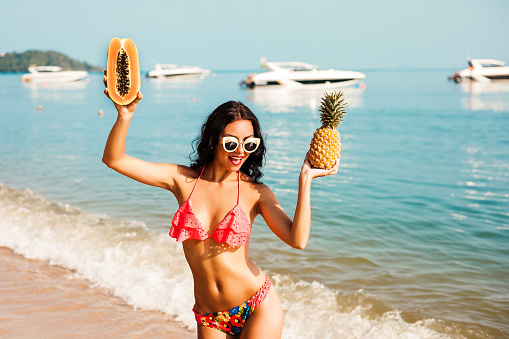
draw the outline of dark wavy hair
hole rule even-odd
[[[206,121],[201,128],[201,133],[193,142],[193,152],[190,156],[191,163],[190,167],[194,170],[198,171],[208,164],[212,163],[215,157],[215,149],[220,140],[220,135],[228,124],[238,120],[247,120],[251,121],[254,132],[254,137],[260,138],[260,142],[259,146],[255,152],[251,153],[242,166],[240,170],[256,181],[255,182],[260,183],[259,179],[264,175],[260,170],[264,163],[266,150],[263,137],[258,119],[248,107],[240,102],[232,101],[228,101],[217,107],[208,117]]]

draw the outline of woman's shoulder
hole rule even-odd
[[[200,173],[199,171],[195,170],[188,166],[184,165],[175,165],[174,171],[175,169],[176,174],[180,179],[185,181],[189,180],[193,180],[199,177]]]
[[[190,193],[192,189],[193,184],[198,177],[200,173],[188,166],[182,165],[174,165],[173,169],[175,173],[174,174],[174,182],[175,184],[172,191],[175,196],[180,204],[181,204],[186,200]]]
[[[264,186],[264,184],[259,182],[257,182],[251,177],[245,173],[241,171],[240,174],[241,181],[242,181],[249,184],[250,185],[258,187]]]
[[[267,194],[272,194],[272,192],[268,186],[266,184],[255,181],[255,180],[246,174],[241,172],[241,178],[242,182],[246,183],[254,194],[256,194],[260,196]]]

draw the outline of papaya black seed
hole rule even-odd
[[[129,92],[131,85],[129,75],[129,66],[130,62],[129,57],[126,51],[122,48],[117,54],[116,73],[116,89],[119,95],[123,97]]]

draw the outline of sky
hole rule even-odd
[[[154,68],[154,63],[170,63],[182,65],[193,65],[214,70],[248,70],[259,69],[262,56],[271,61],[303,61],[325,68],[357,70],[407,68],[437,68],[460,69],[466,67],[467,58],[491,58],[509,62],[509,0],[347,0],[177,0],[126,0],[122,1],[94,0],[81,1],[63,0],[0,0],[0,52],[23,52],[27,50],[57,51],[77,60],[105,68],[108,43],[114,37],[131,38],[138,47],[141,69],[147,71]]]

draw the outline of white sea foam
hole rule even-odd
[[[192,291],[192,276],[177,244],[169,240],[167,235],[155,233],[147,229],[142,222],[110,219],[106,216],[82,212],[71,206],[49,201],[43,197],[29,190],[19,191],[0,186],[1,197],[0,210],[0,246],[9,247],[28,258],[41,260],[73,270],[81,277],[88,279],[93,284],[106,288],[113,294],[120,297],[136,308],[159,310],[170,314],[190,328],[194,327],[194,318],[190,310],[193,304]]]
[[[389,310],[377,315],[372,313],[373,304],[371,299],[359,291],[355,297],[346,299],[355,300],[356,304],[346,307],[338,299],[338,291],[332,291],[316,281],[311,283],[300,281],[296,281],[284,275],[274,275],[273,278],[275,282],[285,314],[285,326],[282,338],[400,338],[447,338],[448,336],[438,333],[428,326],[434,324],[434,319],[429,319],[411,324],[404,321],[397,310]]]
[[[134,307],[162,311],[192,330],[196,326],[191,309],[193,304],[192,277],[179,245],[170,239],[166,233],[157,233],[150,230],[142,222],[129,220],[114,220],[104,215],[82,212],[73,206],[51,201],[32,191],[13,189],[0,184],[0,246],[8,247],[28,258],[47,261],[74,271],[70,276],[86,278],[91,284],[105,288]],[[432,329],[433,319],[409,323],[405,322],[398,311],[390,308],[378,313],[370,311],[372,300],[359,291],[360,298],[350,298],[350,305],[346,308],[338,291],[334,291],[317,282],[307,283],[282,274],[271,274],[285,313],[284,338],[440,338],[445,337]]]

